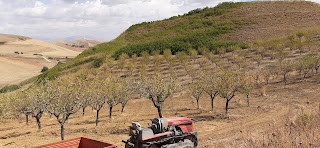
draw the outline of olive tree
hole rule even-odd
[[[103,79],[96,78],[91,81],[90,82],[87,87],[90,87],[91,89],[88,93],[88,94],[91,98],[90,101],[90,105],[95,111],[96,109],[96,126],[98,126],[99,118],[99,113],[102,108],[106,102],[106,94],[110,93],[108,87],[109,83],[107,83],[107,81]]]
[[[189,87],[189,91],[192,96],[192,97],[196,99],[197,107],[198,110],[200,108],[199,103],[200,98],[203,92],[203,90],[202,83],[196,82],[192,83]]]
[[[188,49],[188,55],[192,58],[194,63],[196,63],[196,58],[198,54],[198,51],[194,49],[190,49],[192,48]]]
[[[84,117],[85,111],[85,110],[90,104],[91,95],[90,92],[92,88],[90,88],[89,83],[92,79],[90,79],[88,75],[88,71],[83,71],[85,72],[81,72],[76,78],[77,85],[80,91],[79,92],[79,99],[82,110],[82,114]]]
[[[247,105],[249,108],[250,104],[249,99],[249,95],[253,92],[254,88],[254,79],[253,81],[252,76],[249,76],[248,74],[244,76],[242,81],[240,85],[241,85],[240,89],[239,89],[241,93],[245,94],[247,99]]]
[[[153,59],[154,71],[155,73],[159,73],[160,71],[160,66],[161,62],[160,51],[159,50],[155,50],[153,51],[152,52]]]
[[[313,69],[314,65],[313,66],[314,62],[314,59],[312,55],[307,55],[301,58],[297,61],[297,67],[299,71],[299,74],[303,73],[303,78],[306,78],[307,74]]]
[[[112,113],[113,107],[120,103],[120,94],[122,93],[120,80],[118,78],[112,77],[107,81],[106,80],[104,87],[103,92],[101,92],[102,96],[106,98],[106,103],[108,104],[109,108],[109,118],[113,117],[112,116]],[[107,90],[109,91],[106,91]]]
[[[61,140],[64,140],[64,126],[69,117],[77,112],[81,107],[78,94],[79,90],[76,83],[69,78],[71,77],[60,77],[50,84],[46,85],[46,93],[50,99],[49,104],[48,102],[47,108],[48,112],[53,114],[56,118],[59,124],[60,124],[61,134]]]
[[[316,72],[317,74],[320,67],[320,55],[316,55],[315,57],[314,55],[314,68]]]
[[[25,92],[16,92],[9,96],[12,98],[10,98],[13,109],[17,112],[25,115],[26,124],[28,125],[29,123],[29,115],[33,114],[32,113],[31,103],[31,99],[27,98],[27,96]]]
[[[300,56],[301,55],[303,51],[303,44],[304,46],[303,40],[302,40],[304,36],[305,36],[303,32],[298,32],[299,33],[296,33],[297,38],[298,36],[298,42],[295,43],[297,43],[297,47],[299,51]]]
[[[27,100],[30,100],[30,109],[32,117],[34,117],[36,120],[38,127],[39,131],[41,128],[41,122],[40,120],[43,114],[46,110],[48,102],[47,98],[45,97],[45,93],[43,85],[46,85],[44,84],[39,84],[39,86],[31,86],[26,92]],[[46,83],[45,81],[44,83]]]
[[[285,62],[284,60],[280,66],[280,67],[279,71],[280,69],[280,74],[284,75],[283,76],[283,80],[286,85],[287,83],[287,81],[288,73],[294,70],[295,66],[295,62],[291,60],[285,60]]]
[[[143,78],[144,77],[147,75],[147,69],[149,64],[150,58],[150,56],[148,52],[144,51],[141,53],[141,63],[140,74]]]
[[[218,94],[217,81],[216,83],[217,79],[217,74],[214,73],[214,71],[213,71],[210,70],[206,71],[202,78],[203,89],[205,93],[206,93],[210,96],[211,104],[211,108],[213,111],[214,104],[214,100],[215,98]]]
[[[122,106],[121,111],[123,114],[124,110],[124,109],[126,105],[131,98],[132,94],[133,95],[135,88],[135,83],[131,81],[127,78],[124,78],[119,81],[120,88],[118,89],[120,89],[119,98],[119,103],[121,103],[121,108]]]
[[[289,46],[291,50],[297,49],[296,48],[296,46],[298,41],[297,40],[297,36],[295,35],[291,35],[287,37]]]
[[[268,66],[267,66],[262,69],[262,72],[261,72],[266,85],[268,85],[270,83],[270,79],[275,76],[276,76],[278,71],[277,72],[277,67],[276,67],[272,65]]]
[[[226,104],[225,109],[227,115],[228,112],[228,108],[230,100],[234,98],[235,94],[239,89],[241,85],[240,79],[241,81],[240,73],[236,71],[228,70],[224,70],[218,74],[217,83],[218,92],[220,97],[225,99],[226,100]]]
[[[169,71],[172,76],[173,74],[173,70],[174,62],[175,62],[173,57],[172,54],[171,50],[169,49],[165,49],[163,52],[163,56],[167,63],[168,63],[169,67]]]
[[[151,100],[155,108],[157,109],[159,117],[161,118],[163,117],[162,113],[162,109],[164,101],[168,98],[174,93],[176,92],[178,88],[178,84],[176,82],[173,78],[167,78],[165,79],[163,75],[159,74],[157,74],[155,75],[143,78],[142,79],[139,86],[139,92],[144,96],[150,100]]]
[[[188,56],[185,52],[178,52],[177,51],[176,56],[179,61],[184,67],[187,71],[187,67],[185,66],[187,66],[187,62],[189,57]]]
[[[278,50],[275,55],[278,60],[280,67],[282,66],[282,62],[289,56],[289,53],[283,50]]]

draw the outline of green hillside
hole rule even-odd
[[[222,3],[213,8],[205,8],[193,10],[181,16],[175,16],[165,20],[150,22],[146,22],[134,25],[129,28],[117,38],[112,41],[100,44],[84,52],[74,59],[62,64],[56,66],[40,76],[53,78],[64,73],[77,71],[81,65],[88,63],[95,63],[94,66],[104,62],[106,58],[111,56],[116,59],[124,52],[131,57],[134,53],[139,57],[143,51],[150,52],[157,50],[162,53],[164,49],[170,49],[173,54],[180,51],[185,51],[192,49],[206,48],[215,53],[217,49],[222,48],[227,51],[231,51],[235,49],[247,48],[252,43],[259,40],[267,40],[277,38],[285,37],[299,31],[306,29],[315,28],[320,22],[320,8],[318,4],[310,2],[285,2],[244,2],[238,3],[228,2]]]
[[[222,46],[226,47],[234,45],[236,46],[245,47],[243,43],[232,42],[223,40],[220,35],[236,31],[239,26],[244,25],[242,20],[234,17],[223,18],[225,15],[243,4],[244,3],[223,3],[213,8],[206,8],[193,10],[181,16],[176,16],[165,20],[152,22],[146,22],[134,25],[129,28],[122,34],[112,42],[104,43],[97,46],[91,50],[84,52],[81,56],[87,56],[98,52],[113,53],[113,58],[118,58],[121,53],[126,53],[130,56],[134,54],[140,56],[142,51],[146,51],[150,53],[154,50],[162,51],[165,49],[170,49],[174,53],[181,51],[185,51],[190,48],[197,49],[201,47],[206,47],[212,50]]]

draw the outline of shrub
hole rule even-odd
[[[0,88],[0,93],[4,93],[11,92],[20,88],[20,86],[16,85],[10,85],[6,86],[1,89]]]
[[[301,120],[303,124],[303,125],[307,126],[306,125],[311,122],[312,118],[312,116],[304,113],[304,114],[301,115]]]
[[[94,60],[93,63],[94,68],[100,68],[98,67],[102,66],[103,62],[104,64],[104,59],[102,58],[98,58]]]
[[[43,73],[47,71],[48,71],[49,68],[47,66],[43,66],[42,71],[41,69],[41,73]]]

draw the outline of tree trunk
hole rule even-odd
[[[122,113],[124,112],[125,104],[122,104],[121,114]]]
[[[29,122],[28,115],[29,114],[25,114],[26,118],[26,125],[28,125],[28,120]]]
[[[197,109],[199,109],[199,99],[196,99],[197,105]]]
[[[61,140],[64,140],[64,124],[61,124]]]
[[[156,106],[158,112],[159,118],[162,118],[163,117],[162,114],[161,106]]]
[[[211,108],[213,112],[214,105],[214,101],[215,97],[219,94],[216,92],[212,95],[210,95],[211,101]]]
[[[287,81],[286,74],[283,75],[285,86],[287,83]]]
[[[249,107],[250,106],[249,101],[249,95],[246,95],[247,99],[247,106]]]
[[[87,107],[83,107],[82,110],[82,116],[84,116],[85,112],[85,108]]]
[[[100,109],[96,111],[96,126],[98,126],[99,117],[99,113]]]
[[[113,117],[112,116],[112,112],[113,106],[110,106],[109,109],[109,118]]]
[[[36,120],[38,127],[39,131],[41,128],[41,124],[40,120],[42,116],[43,112],[44,111],[39,111],[41,112],[38,112],[36,116],[33,116],[37,119]]]
[[[211,109],[213,112],[214,104],[214,97],[211,97]]]
[[[37,115],[36,117],[36,121],[38,126],[39,131],[41,128],[41,124],[40,120],[41,116],[40,119]]]
[[[226,112],[225,111],[226,115],[228,113],[228,109],[229,101],[231,100],[227,99],[226,100],[226,104],[225,108]]]

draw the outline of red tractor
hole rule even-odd
[[[152,120],[152,125],[147,128],[142,128],[140,124],[136,122],[133,122],[129,133],[130,138],[126,141],[122,140],[125,144],[125,148],[193,148],[197,147],[197,134],[194,127],[193,122],[190,118],[178,117],[172,118],[156,118]]]

